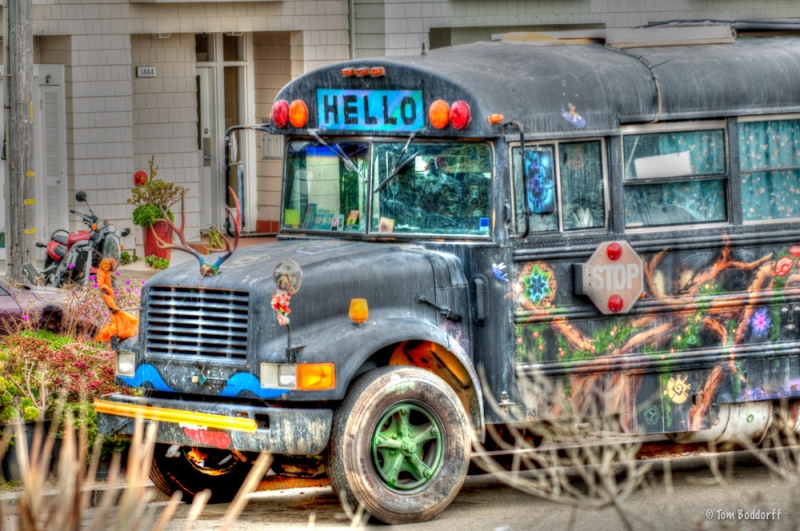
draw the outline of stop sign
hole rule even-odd
[[[589,259],[587,263],[583,264],[582,285],[582,293],[586,294],[603,314],[627,313],[641,296],[644,288],[644,275],[643,260],[630,245],[627,241],[602,242]]]

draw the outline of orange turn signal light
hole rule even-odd
[[[369,75],[369,71],[370,71],[369,67],[363,66],[365,67],[358,67],[355,69],[355,73],[357,77],[364,77]]]
[[[380,77],[385,76],[385,67],[381,66],[376,66],[378,67],[370,67],[369,71],[370,75],[371,76],[376,77]]]
[[[343,77],[351,77],[355,75],[355,68],[353,67],[346,67],[341,69],[341,73]]]
[[[367,321],[369,312],[367,299],[359,298],[355,298],[350,301],[349,317],[355,324],[362,324]]]
[[[304,127],[307,123],[308,119],[308,109],[305,103],[301,100],[295,100],[291,102],[289,109],[289,120],[293,127],[298,128]]]
[[[296,390],[327,390],[336,388],[335,365],[332,363],[311,363],[305,364],[301,363],[296,365]]]

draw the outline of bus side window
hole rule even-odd
[[[517,232],[525,232],[524,208],[527,200],[529,215],[528,228],[530,233],[595,229],[606,227],[606,194],[601,140],[576,142],[559,142],[542,146],[526,147],[527,183],[524,184],[518,147],[513,151],[514,159],[515,216]]]
[[[553,165],[554,159],[554,145],[526,147],[524,163],[526,171],[523,177],[522,164],[519,147],[514,149],[514,172],[516,223],[518,232],[524,231],[525,223],[524,213],[526,209],[529,213],[528,228],[531,233],[554,231],[558,231],[558,213],[557,190]]]
[[[605,188],[603,176],[600,141],[574,143],[560,143],[559,148],[559,160],[560,180],[562,188],[562,202],[564,214],[563,222],[564,230],[575,230],[595,228],[603,228],[605,224]]]
[[[800,168],[800,120],[776,120],[739,123],[739,141],[743,218],[744,222],[768,220],[796,219],[800,217]]]
[[[655,227],[727,221],[727,176],[725,156],[725,141],[723,128],[691,131],[674,131],[644,134],[633,134],[623,136],[625,228]]]

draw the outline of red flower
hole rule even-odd
[[[148,177],[148,175],[143,171],[137,171],[134,175],[134,182],[135,186],[143,186],[147,183]]]
[[[785,256],[779,259],[775,267],[775,275],[781,277],[787,275],[791,270],[794,262],[793,258]]]

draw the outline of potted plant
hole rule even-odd
[[[168,248],[162,248],[157,244],[158,239],[168,244],[172,243],[172,231],[169,225],[164,220],[164,215],[168,216],[170,220],[174,219],[170,208],[182,199],[188,189],[184,187],[156,178],[158,166],[154,166],[154,157],[151,157],[149,164],[149,176],[142,171],[137,172],[134,176],[135,187],[131,190],[133,196],[126,201],[136,207],[133,212],[133,222],[143,228],[143,241],[145,257],[152,255],[168,260],[172,251]]]

